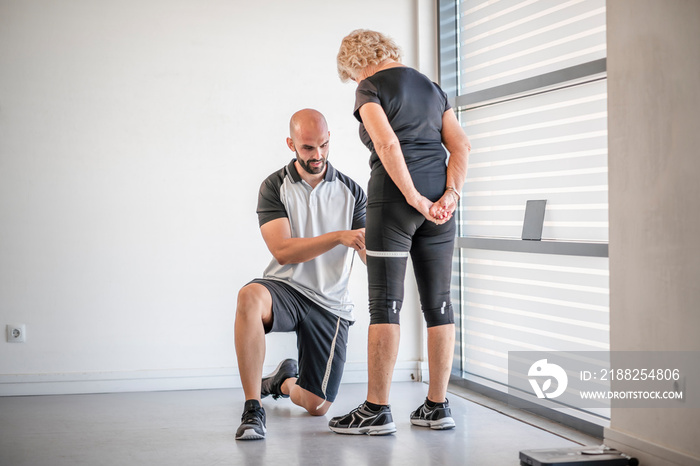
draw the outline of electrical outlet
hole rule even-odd
[[[6,327],[7,341],[11,343],[24,343],[26,340],[26,326],[23,324],[8,324]]]

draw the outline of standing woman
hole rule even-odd
[[[456,227],[453,215],[465,180],[470,143],[448,102],[447,95],[424,75],[400,63],[400,50],[391,39],[380,33],[368,30],[355,30],[343,39],[337,59],[339,75],[342,81],[353,80],[357,85],[354,115],[360,122],[360,138],[371,152],[366,227],[366,244],[369,290],[370,322],[368,340],[368,389],[366,401],[347,415],[335,417],[329,422],[330,429],[337,433],[381,435],[396,432],[389,405],[390,385],[398,351],[400,334],[399,317],[404,295],[404,281],[408,255],[412,258],[422,309],[428,329],[428,354],[430,383],[426,400],[411,416],[411,424],[438,429],[449,429],[455,426],[446,396],[453,356],[455,335],[454,316],[450,298],[451,269]]]

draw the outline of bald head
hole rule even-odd
[[[321,113],[312,109],[304,109],[297,112],[291,117],[290,124],[290,135],[287,139],[287,144],[290,149],[296,153],[296,162],[300,168],[310,175],[316,175],[323,176],[326,169],[326,161],[328,156],[330,132],[328,130],[327,122]]]
[[[312,132],[327,133],[328,131],[327,123],[324,116],[316,110],[312,109],[303,109],[293,114],[290,120],[290,138],[296,140],[301,136],[302,132]]]

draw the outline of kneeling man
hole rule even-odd
[[[246,399],[241,424],[236,433],[236,440],[263,439],[266,433],[266,419],[260,399],[272,394],[274,398],[287,397],[313,415],[324,415],[336,396],[344,367],[348,330],[354,318],[347,288],[355,251],[365,263],[364,226],[367,199],[364,191],[351,179],[337,170],[327,161],[330,134],[323,114],[311,109],[304,109],[292,115],[287,145],[297,156],[288,165],[269,176],[260,187],[257,211],[262,236],[273,257],[262,278],[254,280],[239,291],[235,323],[235,345],[242,384]],[[297,334],[298,360],[288,359],[282,361],[272,373],[262,379],[266,332],[292,332]]]

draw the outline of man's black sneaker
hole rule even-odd
[[[236,440],[256,440],[265,438],[266,430],[265,424],[266,422],[266,417],[264,409],[257,400],[249,400],[245,402],[243,414],[241,418],[242,422],[237,431],[235,436]]]
[[[455,422],[451,416],[451,412],[448,399],[443,403],[433,403],[436,405],[432,408],[428,407],[426,397],[426,402],[410,415],[411,424],[438,430],[450,429],[455,427]]]
[[[364,403],[346,415],[332,418],[329,422],[329,428],[334,432],[344,434],[388,435],[397,432],[389,406],[382,406],[379,411],[373,411]]]
[[[298,368],[296,360],[292,359],[286,359],[281,362],[274,371],[262,379],[261,392],[261,397],[263,398],[269,395],[273,395],[273,399],[277,399],[281,397],[288,399],[289,395],[283,394],[281,390],[282,383],[288,378],[297,377],[298,373]]]

